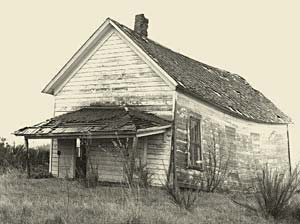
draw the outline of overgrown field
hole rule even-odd
[[[61,180],[53,178],[43,179],[28,179],[21,173],[14,171],[0,176],[0,223],[53,223],[70,223],[74,224],[89,223],[170,223],[235,223],[297,223],[296,220],[283,219],[276,222],[270,219],[268,220],[232,202],[229,194],[207,193],[201,193],[194,208],[190,211],[180,209],[177,205],[173,203],[170,197],[165,190],[156,188],[131,190],[124,187],[112,187],[98,186],[94,188],[87,188],[75,181]]]
[[[27,156],[27,152],[23,145],[11,145],[7,143],[5,138],[0,138],[0,174],[4,173],[12,169],[17,169],[21,171],[25,171],[26,167]],[[29,150],[31,173],[32,177],[35,178],[48,177],[49,175],[48,170],[49,164],[49,151],[50,145],[42,145],[34,149],[30,148]]]

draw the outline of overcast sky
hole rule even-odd
[[[74,53],[101,24],[108,16],[128,26],[133,28],[134,14],[144,13],[149,20],[149,37],[173,49],[205,63],[242,75],[255,88],[259,90],[269,98],[283,111],[293,119],[294,124],[291,128],[291,138],[293,158],[300,158],[300,153],[296,150],[300,143],[300,139],[296,137],[300,130],[300,107],[298,98],[300,97],[299,77],[300,39],[300,1],[242,1],[238,0],[216,1],[156,1],[130,0],[111,1],[87,1],[55,0],[47,1],[35,0],[17,1],[12,0],[0,2],[0,25],[1,33],[0,38],[1,84],[0,91],[1,101],[0,134],[12,141],[22,142],[22,138],[16,138],[10,134],[15,130],[24,126],[34,124],[51,117],[53,113],[53,96],[40,93],[42,89]]]

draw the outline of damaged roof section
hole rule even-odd
[[[15,132],[14,135],[36,138],[46,138],[72,136],[88,137],[89,135],[94,136],[100,136],[113,135],[117,136],[128,135],[137,135],[139,134],[143,136],[150,135],[154,133],[161,133],[171,126],[169,121],[164,120],[152,114],[129,108],[123,107],[87,107],[76,111],[71,112],[58,116],[54,117],[43,122],[32,126],[23,128]]]
[[[292,120],[279,109],[267,98],[263,94],[251,87],[251,86],[245,79],[238,75],[202,63],[171,50],[139,34],[127,27],[113,20],[111,21],[115,24],[131,39],[170,76],[178,83],[178,89],[194,96],[210,104],[211,104],[228,113],[249,120],[265,123],[290,123]]]

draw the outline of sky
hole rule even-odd
[[[208,1],[194,0],[182,1],[156,0],[148,1],[142,0],[96,1],[53,0],[49,1],[31,0],[21,1],[12,0],[0,2],[0,25],[1,29],[0,42],[1,83],[0,90],[1,103],[0,110],[0,136],[7,138],[9,142],[22,143],[23,139],[19,137],[14,137],[11,133],[19,128],[37,123],[53,116],[54,101],[52,96],[41,93],[42,89],[76,51],[103,22],[108,16],[132,28],[135,14],[144,13],[149,20],[149,26],[148,33],[150,38],[174,50],[200,61],[241,75],[253,86],[274,102],[280,109],[291,117],[294,123],[290,128],[292,158],[294,162],[300,160],[300,152],[298,148],[300,141],[297,134],[300,130],[300,107],[298,99],[300,95],[299,81],[300,37],[300,2],[289,0],[284,1],[254,0],[244,1],[236,0],[218,1],[212,0]]]

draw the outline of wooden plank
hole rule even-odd
[[[107,80],[107,76],[117,78],[119,78],[122,73],[118,71],[114,72],[113,71],[111,72],[107,72],[104,74],[99,74],[98,72],[92,73],[94,72],[89,73],[79,74],[72,78],[69,82],[70,83],[82,82],[89,81],[94,81],[103,82]],[[133,79],[141,79],[139,80],[150,78],[155,79],[156,81],[160,80],[160,77],[156,76],[153,71],[126,71],[124,77],[123,75],[123,80]]]
[[[95,56],[91,58],[86,62],[89,63],[99,63],[112,62],[123,61],[127,61],[132,60],[130,61],[136,60],[141,58],[137,55],[133,53],[131,55],[131,53],[129,54],[124,54],[114,55],[111,57],[105,57]]]
[[[159,99],[160,95],[164,101],[161,101],[169,104],[167,104],[161,105],[165,107],[168,106],[168,107],[172,106],[169,103],[171,99],[172,99],[168,93],[160,90],[156,90],[154,94],[153,89],[149,88],[148,90],[145,86],[144,91],[136,89],[134,90],[136,91],[129,91],[125,88],[118,91],[113,91],[108,88],[105,87],[104,90],[107,89],[106,91],[101,91],[101,89],[95,89],[87,91],[88,90],[82,91],[80,90],[64,91],[64,94],[55,101],[63,100],[66,101],[74,99],[78,99],[80,100],[82,98],[86,100],[99,102],[100,99],[100,101],[104,101],[112,98],[119,99],[132,97],[135,99],[140,99],[141,102],[145,102],[147,106],[148,105],[155,105],[153,102],[154,100]],[[147,104],[146,100],[150,100]],[[136,105],[131,105],[134,106],[138,106]],[[125,92],[123,91],[126,90]]]
[[[162,160],[158,159],[156,160],[150,159],[152,160],[147,160],[147,166],[148,164],[150,168],[152,165],[155,166],[163,166],[167,164],[169,164],[169,159]]]
[[[66,84],[65,87],[78,86],[84,86],[97,85],[97,87],[103,86],[104,87],[113,87],[114,85],[123,86],[131,85],[132,86],[138,83],[142,83],[146,82],[145,86],[153,85],[157,84],[160,86],[166,86],[165,84],[161,82],[161,80],[157,77],[129,77],[125,74],[124,76],[120,76],[120,74],[118,74],[117,79],[108,79],[103,77],[99,78],[95,77],[89,77],[85,79],[80,79],[79,81],[73,80]]]
[[[91,62],[85,65],[80,69],[82,70],[86,70],[90,69],[92,70],[95,68],[101,70],[99,71],[104,71],[111,70],[106,68],[110,68],[112,69],[117,68],[125,68],[130,67],[128,68],[137,67],[142,67],[142,68],[146,67],[145,63],[141,60],[140,59],[137,59],[133,60],[126,60],[128,61],[123,60],[108,62]]]
[[[100,75],[101,73],[102,75],[104,74],[108,75],[113,74],[120,74],[123,72],[127,73],[134,72],[139,72],[137,71],[144,72],[150,72],[152,71],[151,68],[147,67],[145,64],[136,66],[134,64],[130,66],[110,67],[103,68],[93,69],[86,69],[80,70],[76,73],[79,74],[83,74],[85,73],[92,74],[92,73]]]
[[[141,62],[139,61],[138,63],[136,62],[120,64],[115,63],[115,65],[109,65],[101,64],[99,63],[84,67],[81,68],[78,73],[81,77],[85,75],[90,76],[94,73],[95,74],[96,73],[100,78],[100,80],[102,76],[107,77],[107,78],[114,77],[114,75],[122,75],[125,77],[126,73],[127,74],[133,73],[137,71],[141,71],[150,72],[149,67]]]
[[[169,163],[165,164],[161,163],[162,164],[152,164],[148,163],[147,166],[149,169],[162,170],[168,169]]]
[[[128,52],[116,52],[113,54],[101,54],[93,55],[93,57],[88,60],[91,60],[105,59],[114,58],[131,57],[137,56],[136,55],[135,53],[131,51],[126,51]]]
[[[97,52],[93,55],[109,55],[117,53],[124,53],[131,52],[133,51],[129,48],[123,48],[119,49],[105,49]]]
[[[79,86],[77,85],[73,85],[65,86],[64,91],[63,89],[64,92],[68,91],[72,91],[80,93],[85,92],[91,93],[100,92],[115,91],[122,88],[127,91],[126,94],[127,96],[128,94],[129,96],[128,91],[136,91],[140,90],[142,92],[146,91],[145,90],[146,87],[148,91],[168,91],[169,89],[164,83],[158,82],[147,82],[149,83],[139,82],[136,83],[132,82],[123,82],[125,83],[119,82],[120,81],[116,82],[113,81],[107,85],[103,84],[100,85],[96,83],[91,83],[83,84]],[[113,94],[112,92],[110,95]],[[171,96],[168,97],[171,98]],[[119,94],[114,94],[117,95]]]
[[[95,53],[98,54],[102,54],[100,53],[104,50],[117,49],[127,48],[126,49],[128,49],[128,48],[130,49],[125,43],[118,42],[120,43],[115,42],[114,44],[109,44],[105,43],[102,47],[101,45],[101,49]]]

